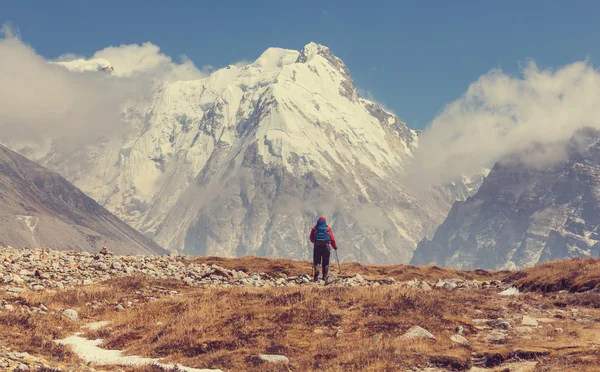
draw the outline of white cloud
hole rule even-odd
[[[67,137],[84,141],[123,127],[120,115],[122,104],[131,99],[140,99],[150,92],[152,78],[169,81],[205,78],[206,74],[199,70],[190,59],[184,56],[177,62],[160,52],[158,47],[150,43],[127,45],[106,48],[97,52],[88,60],[73,54],[64,54],[55,61],[48,61],[20,39],[15,29],[5,24],[0,30],[0,112],[0,140],[38,140],[42,138]],[[94,62],[106,60],[115,67],[114,76],[96,72]],[[79,66],[79,72],[70,71],[66,66]],[[62,62],[62,65],[49,62]]]
[[[251,64],[252,62],[250,61],[242,60],[233,64],[233,66],[240,68],[242,68],[246,66]]]
[[[116,75],[126,77],[154,77],[165,81],[193,80],[205,78],[207,74],[199,70],[191,60],[185,56],[180,57],[180,63],[174,62],[172,58],[160,52],[160,48],[152,43],[147,42],[140,45],[136,44],[112,46],[96,52],[91,59],[104,59],[110,62],[114,66]]]
[[[471,85],[461,98],[447,106],[440,115],[433,120],[420,137],[413,161],[408,170],[406,182],[419,188],[450,181],[461,175],[477,172],[481,167],[488,167],[505,155],[526,149],[534,143],[554,143],[566,140],[579,128],[586,126],[600,128],[600,106],[597,101],[600,94],[600,73],[586,61],[571,64],[556,70],[541,70],[532,62],[524,68],[522,78],[513,77],[499,70],[493,70]],[[527,162],[532,163],[559,159],[561,153],[545,154],[539,151]]]
[[[3,28],[4,38],[0,38],[0,112],[0,137],[5,140],[17,137],[30,139],[51,136],[90,137],[119,127],[119,106],[124,100],[141,94],[140,90],[142,85],[131,80],[111,79],[102,74],[96,73],[76,74],[56,65],[51,64],[18,38],[12,30]]]

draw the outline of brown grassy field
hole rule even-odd
[[[110,320],[109,327],[85,333],[90,338],[104,338],[103,348],[127,350],[127,354],[155,357],[197,368],[218,368],[229,371],[399,371],[430,367],[446,370],[468,370],[473,366],[511,370],[513,363],[536,362],[535,371],[600,371],[600,296],[597,292],[576,293],[600,286],[599,260],[571,260],[547,264],[516,272],[498,272],[484,271],[461,272],[433,267],[344,265],[343,272],[375,279],[393,277],[400,281],[417,277],[433,282],[441,278],[461,278],[485,280],[502,280],[527,292],[523,295],[512,297],[497,296],[498,289],[472,290],[448,290],[435,288],[429,291],[392,286],[344,288],[318,286],[286,288],[221,288],[205,289],[188,287],[177,281],[158,281],[139,276],[113,279],[103,283],[57,292],[26,292],[18,295],[19,304],[31,307],[42,304],[58,313],[54,315],[27,314],[18,312],[0,312],[0,343],[34,354],[63,365],[78,365],[78,359],[67,347],[56,345],[53,340],[71,335],[88,322]],[[287,260],[268,260],[255,257],[233,260],[208,257],[197,260],[239,270],[265,272],[273,276],[304,274],[310,267],[306,263]],[[484,339],[492,330],[482,326],[476,319],[499,319],[511,320],[512,324],[506,344],[491,344]],[[436,340],[407,340],[398,338],[416,324],[432,332]],[[519,314],[530,315],[544,321],[522,334],[517,332]],[[286,365],[267,364],[258,358],[260,353],[285,355],[291,361]],[[470,345],[464,346],[450,340],[457,327],[462,327]],[[80,321],[67,321],[59,313],[67,307],[79,311]],[[151,371],[157,367],[101,367],[106,370]],[[129,302],[135,304],[124,311],[116,311],[114,305]]]

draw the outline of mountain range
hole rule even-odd
[[[439,227],[431,240],[425,239],[419,244],[410,263],[418,265],[434,264],[468,270],[477,268],[512,269],[533,266],[546,261],[579,257],[600,257],[600,163],[600,130],[584,128],[576,132],[569,141],[550,144],[536,144],[524,151],[509,155],[497,162],[475,195],[454,204],[447,218]]]
[[[477,190],[486,172],[416,195],[404,186],[402,178],[419,140],[419,132],[412,130],[395,115],[376,103],[360,96],[346,65],[325,46],[309,42],[301,51],[269,48],[255,61],[244,66],[231,65],[215,71],[205,79],[173,82],[154,80],[150,94],[125,102],[122,107],[123,131],[103,137],[75,150],[61,146],[60,138],[48,139],[43,144],[8,142],[7,146],[59,173],[117,216],[170,251],[204,255],[236,256],[251,255],[305,259],[310,256],[308,233],[318,217],[325,214],[339,239],[344,259],[370,263],[408,262],[418,242],[432,233],[445,217],[454,200],[463,200]],[[106,79],[116,79],[115,68],[106,60],[78,60],[58,63],[76,73],[94,70],[104,72]]]

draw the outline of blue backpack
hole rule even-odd
[[[331,239],[329,232],[328,227],[325,221],[321,220],[320,219],[317,223],[316,227],[315,236],[315,242],[330,243],[330,239]]]

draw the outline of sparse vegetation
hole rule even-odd
[[[100,321],[110,321],[109,326],[95,330],[85,330],[86,338],[104,338],[103,348],[126,350],[126,354],[157,358],[191,367],[252,371],[385,371],[432,367],[448,370],[467,370],[473,366],[493,368],[508,368],[515,363],[528,363],[541,371],[564,370],[593,371],[600,359],[595,347],[600,343],[600,313],[597,309],[600,302],[596,292],[577,293],[585,288],[595,288],[597,260],[574,260],[547,264],[539,267],[511,273],[482,271],[462,272],[433,267],[345,265],[342,271],[377,280],[393,276],[399,282],[418,278],[432,283],[432,290],[395,285],[368,287],[307,286],[262,288],[250,287],[191,287],[178,280],[160,280],[141,275],[125,276],[71,290],[21,292],[16,295],[2,294],[4,301],[16,304],[16,311],[0,311],[0,343],[62,365],[78,365],[78,358],[69,349],[52,342],[78,332],[84,324]],[[196,260],[230,269],[266,273],[272,277],[302,274],[310,268],[306,263],[288,260],[270,260],[252,257],[243,259],[222,259],[209,257]],[[473,280],[502,280],[504,287],[513,285],[526,292],[516,296],[499,296],[497,287],[450,289],[434,287],[437,279],[462,278]],[[435,339],[404,339],[400,337],[415,324],[434,334]],[[260,354],[285,355],[289,360],[289,364],[272,364],[259,359]],[[538,326],[521,326],[521,317],[526,314],[540,321]],[[80,319],[72,322],[61,315],[64,309],[75,309]],[[496,344],[485,338],[492,332],[502,332],[507,338]],[[154,366],[118,368],[129,371],[156,371],[164,369]],[[463,345],[450,339],[458,332],[470,343]],[[43,306],[49,310],[44,314],[26,311]],[[115,306],[130,303],[120,311]]]

